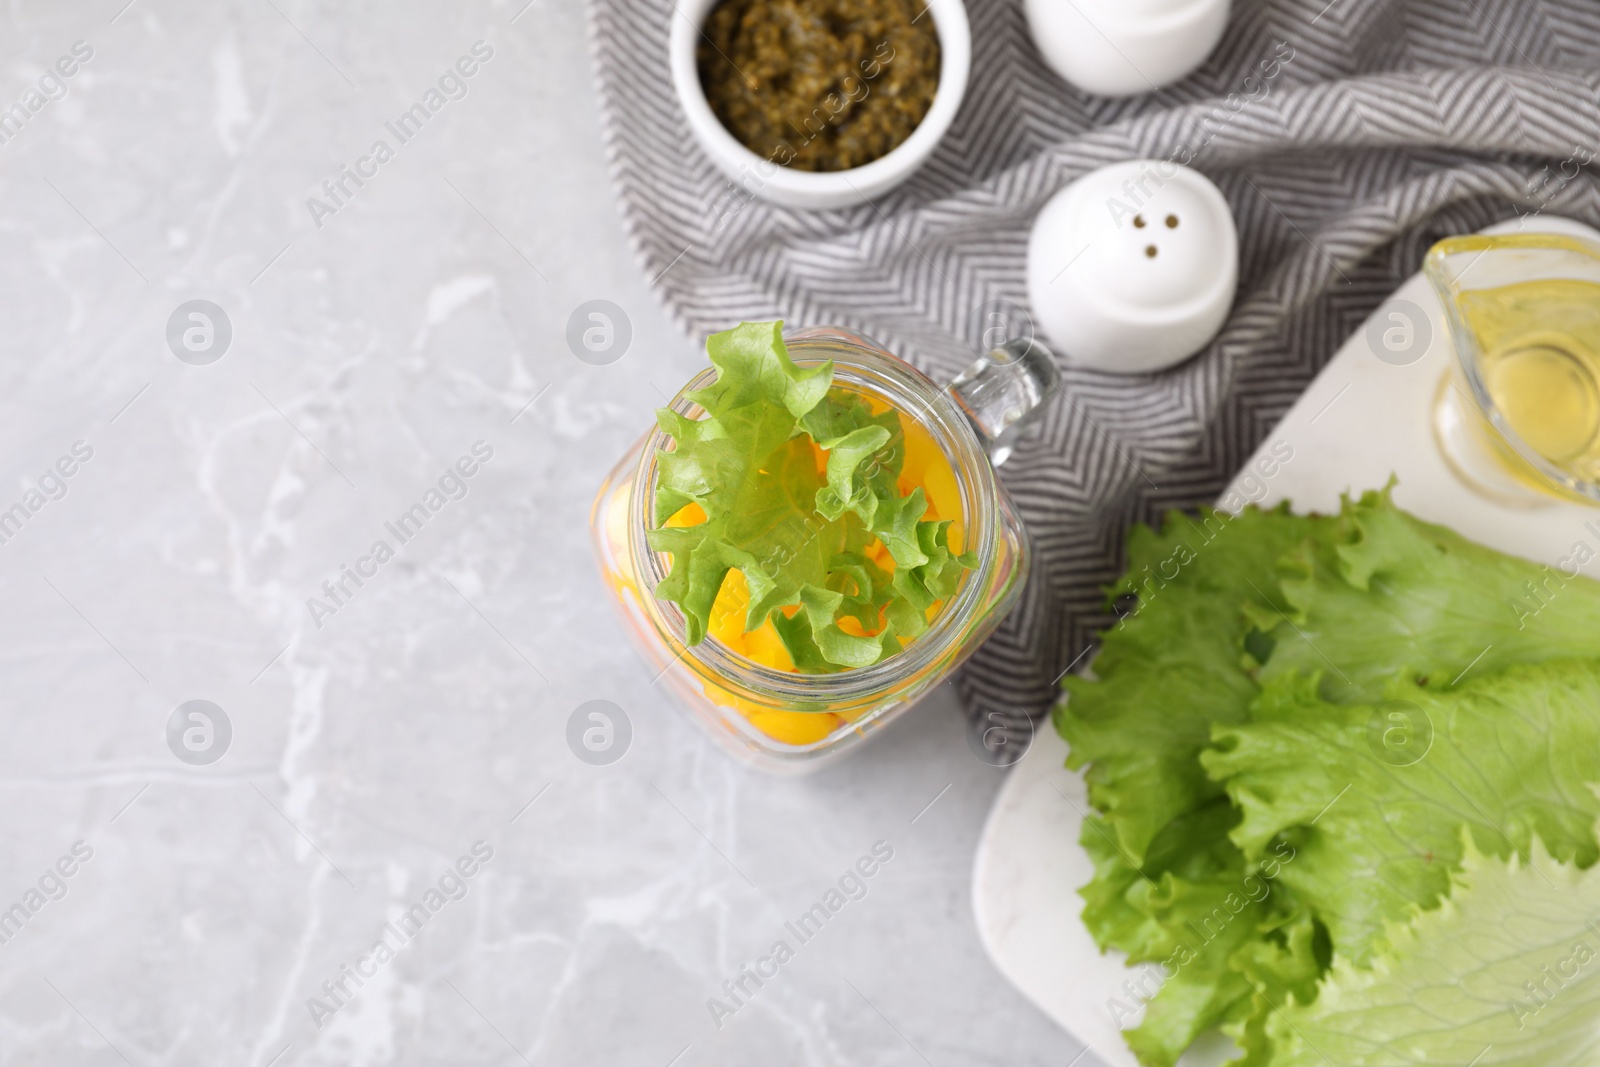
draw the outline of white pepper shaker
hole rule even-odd
[[[1033,318],[1065,362],[1122,374],[1162,370],[1192,356],[1210,342],[1225,321],[1237,290],[1238,236],[1231,210],[1216,185],[1198,172],[1173,162],[1146,159],[1108,165],[1077,179],[1049,200],[1036,219],[1029,241],[1026,275]]]
[[[1025,0],[1025,11],[1032,36],[1044,59],[1062,78],[1092,94],[1119,96],[1149,92],[1183,78],[1200,65],[1217,45],[1229,16],[1230,0]]]

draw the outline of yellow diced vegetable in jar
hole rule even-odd
[[[749,714],[748,718],[757,729],[775,740],[792,745],[804,745],[823,740],[845,721],[834,713],[813,713],[770,711]]]

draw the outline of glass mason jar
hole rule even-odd
[[[644,435],[607,476],[592,507],[591,523],[599,564],[632,636],[663,683],[726,750],[764,770],[793,773],[812,770],[856,747],[944,681],[994,630],[1018,599],[1029,568],[1030,541],[993,469],[1008,456],[1022,426],[1054,391],[1059,378],[1049,354],[1034,341],[1018,341],[993,349],[945,389],[868,338],[832,326],[789,331],[784,338],[791,360],[803,367],[834,361],[833,384],[891,407],[925,433],[939,449],[953,474],[960,515],[952,530],[979,559],[922,633],[897,654],[874,665],[827,674],[797,673],[758,663],[708,634],[697,646],[687,646],[685,617],[677,605],[657,599],[652,592],[669,571],[670,559],[646,544],[659,450],[671,450],[673,441],[658,428]],[[686,397],[716,378],[709,367],[681,390],[668,407],[692,419],[704,413]]]

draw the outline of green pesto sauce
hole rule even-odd
[[[941,61],[937,32],[923,0],[722,0],[707,17],[696,53],[700,79],[713,112],[736,138],[764,159],[802,171],[835,171],[861,166],[883,156],[902,143],[925,117],[936,93]]]

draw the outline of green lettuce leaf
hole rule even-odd
[[[1097,871],[1082,891],[1085,923],[1100,945],[1170,972],[1127,1042],[1146,1065],[1168,1067],[1199,1033],[1220,1024],[1252,1067],[1274,1063],[1283,1034],[1272,1022],[1285,1004],[1311,1004],[1333,959],[1372,959],[1386,924],[1440,899],[1461,856],[1460,831],[1468,824],[1480,850],[1526,856],[1536,836],[1580,865],[1594,861],[1592,781],[1600,780],[1600,747],[1589,723],[1600,703],[1590,664],[1552,664],[1547,675],[1524,677],[1513,665],[1600,655],[1600,585],[1569,575],[1590,556],[1576,543],[1566,572],[1507,557],[1398,511],[1385,490],[1345,501],[1340,516],[1318,518],[1248,509],[1238,517],[1170,515],[1160,532],[1138,527],[1129,537],[1129,572],[1109,592],[1114,607],[1136,595],[1138,607],[1105,635],[1092,678],[1070,678],[1054,721],[1072,748],[1068,766],[1085,767],[1093,807],[1080,838]],[[1215,930],[1232,893],[1270,857],[1282,866],[1265,901],[1250,901],[1214,941],[1196,940],[1194,930]],[[1433,727],[1425,760],[1409,759],[1423,721]],[[1167,966],[1185,944],[1196,950],[1189,967]],[[1427,782],[1420,794],[1395,786]]]
[[[956,555],[948,549],[947,522],[923,521],[927,506],[921,488],[901,497],[897,483],[904,456],[904,430],[894,410],[874,414],[861,394],[832,386],[832,362],[806,369],[793,364],[783,343],[780,322],[748,323],[708,338],[707,352],[718,373],[713,383],[688,397],[706,413],[698,420],[661,408],[656,419],[674,446],[658,452],[650,547],[672,555],[671,568],[654,595],[683,609],[689,646],[704,641],[716,599],[730,570],[740,570],[750,593],[743,626],[748,633],[770,619],[799,671],[818,674],[868,666],[901,651],[900,636],[914,638],[926,630],[926,608],[956,592],[962,573],[977,563],[973,554]],[[666,527],[663,523],[693,502],[707,518],[694,526]],[[892,572],[878,566],[864,552],[880,541],[896,564]],[[838,623],[848,617],[873,636],[847,632]],[[826,471],[819,474],[813,444],[826,454]]]
[[[1097,875],[1082,891],[1085,923],[1102,948],[1120,948],[1132,962],[1160,963],[1174,973],[1149,1000],[1142,1022],[1126,1036],[1144,1063],[1169,1066],[1197,1035],[1224,1022],[1260,1027],[1265,1007],[1246,974],[1252,966],[1282,996],[1289,982],[1313,980],[1319,969],[1309,954],[1310,918],[1275,888],[1263,903],[1250,898],[1261,877],[1227,836],[1239,816],[1198,761],[1214,722],[1244,722],[1257,687],[1244,668],[1246,638],[1254,626],[1248,609],[1283,602],[1272,562],[1302,539],[1333,528],[1331,519],[1293,517],[1285,507],[1266,512],[1250,507],[1236,516],[1210,510],[1195,517],[1171,512],[1160,531],[1141,526],[1130,532],[1128,574],[1107,592],[1114,607],[1131,594],[1139,599],[1117,626],[1103,634],[1093,679],[1070,677],[1063,682],[1068,700],[1056,709],[1055,724],[1072,748],[1069,767],[1085,766],[1091,801],[1102,817],[1086,820],[1080,841],[1096,863]],[[1308,931],[1291,948],[1287,931],[1297,921]]]
[[[1487,857],[1474,846],[1475,835],[1461,838],[1462,864],[1440,906],[1389,928],[1369,969],[1343,959],[1334,965],[1314,1005],[1282,1003],[1267,1025],[1278,1047],[1274,1064],[1285,1067],[1413,1067],[1418,1064],[1491,1067],[1592,1067],[1600,1061],[1600,871],[1558,863],[1536,838],[1527,859]]]
[[[1123,948],[1132,964],[1153,963],[1160,969],[1107,1003],[1107,1010],[1124,1028],[1137,1017],[1140,1001],[1147,1005],[1137,1026],[1125,1033],[1128,1044],[1145,1064],[1172,1064],[1200,1034],[1224,1023],[1260,1028],[1268,1005],[1259,997],[1309,996],[1324,962],[1315,956],[1312,918],[1276,879],[1292,849],[1250,865],[1226,835],[1238,816],[1223,799],[1175,822],[1153,842],[1145,869],[1136,872],[1122,860],[1104,825],[1097,822],[1083,838],[1100,875],[1086,890],[1085,920],[1102,944]]]
[[[1132,594],[1139,599],[1116,626],[1102,634],[1092,679],[1069,675],[1062,683],[1068,697],[1055,711],[1055,726],[1071,747],[1068,767],[1087,767],[1088,795],[1133,863],[1141,863],[1153,838],[1172,821],[1222,795],[1221,787],[1207,776],[1197,757],[1210,742],[1212,723],[1245,721],[1258,687],[1242,667],[1246,634],[1253,628],[1247,605],[1265,611],[1284,600],[1272,563],[1301,540],[1332,527],[1332,520],[1292,516],[1285,507],[1265,512],[1251,506],[1236,516],[1209,510],[1194,518],[1172,511],[1160,531],[1138,525],[1128,535],[1128,573],[1107,591],[1110,605]]]
[[[1282,564],[1281,585],[1289,606],[1286,620],[1272,615],[1257,616],[1273,647],[1261,670],[1262,680],[1320,670],[1325,694],[1338,702],[1380,699],[1391,676],[1406,667],[1432,687],[1451,686],[1462,674],[1489,674],[1509,664],[1600,655],[1600,583],[1577,573],[1595,552],[1576,527],[1566,570],[1530,562],[1481,546],[1444,527],[1426,523],[1392,506],[1391,488],[1364,493],[1357,501],[1345,500],[1335,536],[1300,545]]]
[[[1496,856],[1527,854],[1535,835],[1561,860],[1588,867],[1600,855],[1592,831],[1600,803],[1589,784],[1600,780],[1600,662],[1570,661],[1513,667],[1442,692],[1420,686],[1408,675],[1392,681],[1382,704],[1329,704],[1318,695],[1316,678],[1277,680],[1264,691],[1250,724],[1218,724],[1215,748],[1201,757],[1244,816],[1231,835],[1247,857],[1261,855],[1270,841],[1289,839],[1299,853],[1281,879],[1329,928],[1335,952],[1361,965],[1372,958],[1387,923],[1401,920],[1417,907],[1432,907],[1448,889],[1449,873],[1461,860],[1461,827],[1468,828],[1479,849]]]
[[[1319,980],[1329,967],[1332,953],[1326,929],[1302,907],[1276,927],[1263,927],[1263,937],[1242,946],[1231,958],[1233,972],[1243,975],[1253,991],[1244,1010],[1236,1007],[1221,1028],[1243,1053],[1231,1067],[1263,1067],[1273,1062],[1277,1044],[1266,1025],[1282,1003],[1310,1003],[1315,997]]]

